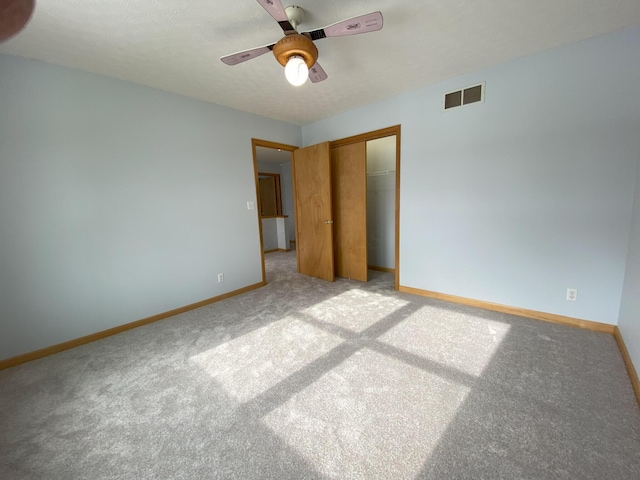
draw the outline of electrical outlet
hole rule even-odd
[[[569,301],[577,301],[577,298],[578,290],[574,288],[567,288],[566,296],[566,300]]]
[[[218,276],[218,283],[223,283],[224,281],[224,275],[223,273],[219,273]]]

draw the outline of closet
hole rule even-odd
[[[367,176],[367,235],[368,265],[369,269],[391,272],[395,271],[395,212],[396,190],[396,136],[390,136],[372,140],[366,142]]]
[[[368,268],[395,272],[397,286],[397,224],[398,214],[397,201],[398,183],[397,178],[399,126],[332,142],[327,142],[299,149],[294,151],[292,169],[298,267],[300,273],[331,281],[338,276],[366,282],[368,278]]]

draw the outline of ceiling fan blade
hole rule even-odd
[[[277,21],[286,35],[289,35],[293,33],[297,33],[294,27],[290,23],[285,10],[280,0],[257,0],[260,5]]]
[[[265,53],[272,51],[275,44],[264,46],[251,49],[224,56],[219,59],[223,62],[228,65],[235,65],[254,58],[264,54]]]
[[[366,33],[380,30],[383,26],[383,18],[381,12],[378,11],[356,17],[333,24],[326,27],[305,33],[312,40],[316,40],[328,37],[334,37]]]
[[[326,73],[317,62],[309,69],[309,78],[312,83],[317,83],[327,79],[328,77]]]

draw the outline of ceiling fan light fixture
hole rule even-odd
[[[290,84],[294,86],[300,86],[305,83],[309,76],[309,69],[306,64],[304,58],[298,55],[292,55],[289,59],[285,67],[285,77]]]
[[[292,85],[299,86],[304,84],[309,75],[309,69],[315,65],[318,55],[317,49],[312,41],[306,36],[299,34],[291,34],[286,36],[276,43],[273,48],[273,54],[281,65],[285,67],[285,76]]]

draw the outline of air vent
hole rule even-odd
[[[485,84],[481,83],[473,86],[445,94],[444,97],[444,110],[447,110],[465,105],[484,101],[484,90]]]

